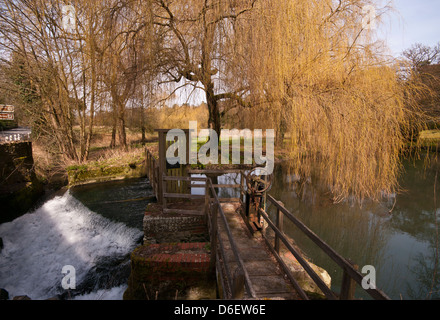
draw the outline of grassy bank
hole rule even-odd
[[[127,150],[122,149],[117,144],[116,148],[110,148],[111,136],[111,127],[95,127],[95,133],[92,139],[89,158],[86,162],[81,163],[64,159],[62,155],[53,151],[44,139],[36,139],[33,143],[33,154],[36,172],[38,176],[46,185],[50,189],[56,189],[69,184],[69,176],[78,182],[86,182],[87,180],[96,181],[100,176],[112,179],[127,177],[135,175],[139,173],[139,169],[145,157],[145,148],[142,144],[141,140],[142,136],[140,132],[134,131],[127,128],[127,142],[128,146]],[[146,137],[147,141],[151,141],[155,139],[154,134],[148,134]],[[146,145],[152,144],[152,142],[147,142]]]
[[[145,146],[141,143],[141,133],[127,129],[127,134],[128,150],[126,151],[118,147],[113,149],[109,147],[111,139],[111,128],[102,126],[95,128],[95,132],[91,144],[89,160],[83,163],[76,163],[72,161],[65,161],[61,155],[50,151],[46,142],[41,139],[35,140],[33,144],[33,151],[36,173],[41,180],[52,188],[56,189],[60,187],[68,184],[69,171],[73,177],[75,175],[81,179],[86,178],[89,172],[92,178],[101,175],[124,175],[124,171],[128,168],[134,169],[139,167],[144,159],[144,152],[146,146],[157,158],[158,154],[158,150],[157,133],[147,133]],[[440,130],[427,130],[420,133],[420,138],[423,146],[428,147],[432,150],[436,150],[440,141]],[[275,147],[275,162],[288,160],[291,158],[289,148],[290,139],[287,134],[284,140],[283,147]],[[193,167],[202,168],[216,168],[220,165],[220,151],[218,165],[198,165]],[[244,147],[243,141],[241,141],[241,162],[243,162],[243,155]],[[198,145],[198,151],[205,141],[199,141]],[[221,165],[224,168],[229,165]]]

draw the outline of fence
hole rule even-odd
[[[148,149],[146,153],[148,172],[150,183],[158,199],[157,195],[159,184],[159,179],[162,179],[162,204],[164,213],[173,213],[197,215],[203,215],[206,217],[209,230],[211,246],[211,267],[213,271],[217,270],[223,293],[224,299],[234,299],[241,298],[246,290],[249,298],[256,298],[255,291],[250,280],[248,272],[241,257],[221,205],[221,203],[228,199],[219,199],[215,188],[229,187],[234,188],[241,188],[243,184],[213,184],[210,178],[168,176],[163,174],[160,178],[158,162]],[[226,232],[229,245],[233,253],[234,259],[238,266],[232,274],[231,266],[226,261],[225,247],[222,241],[218,241],[220,237],[218,221],[222,223],[224,231]],[[188,203],[195,202],[203,205],[196,209],[186,209],[182,207],[178,209],[169,207],[168,199],[184,199],[189,200]],[[178,182],[187,184],[184,193],[181,188],[176,189],[172,186],[172,190],[167,191],[168,182],[175,182],[170,185],[176,185]],[[191,188],[205,188],[204,195],[199,195],[191,194]],[[238,201],[238,199],[229,199],[232,201]],[[191,182],[198,182],[198,184],[191,184]],[[233,172],[241,172],[234,169]]]
[[[20,133],[16,133],[18,134],[14,134],[0,135],[0,143],[16,142],[23,141],[30,141],[31,139],[31,133],[22,134]]]
[[[274,223],[269,217],[266,211],[260,208],[259,212],[268,225],[275,232],[274,245],[270,242],[263,232],[263,236],[268,246],[297,290],[298,285],[289,269],[279,255],[281,241],[294,256],[327,298],[333,300],[337,299],[344,300],[350,300],[354,298],[356,283],[362,285],[363,275],[357,270],[357,266],[345,259],[341,256],[298,219],[277,200],[268,194],[267,197],[268,202],[274,205],[277,209],[276,222]],[[292,245],[287,238],[283,231],[283,227],[284,217],[288,218],[295,225],[339,266],[343,271],[343,277],[339,297],[332,291],[327,286],[319,276],[315,272],[308,263]],[[389,300],[390,298],[379,289],[364,289],[373,299],[380,300]]]

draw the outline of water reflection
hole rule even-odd
[[[117,181],[76,186],[71,189],[71,194],[80,201],[92,211],[96,212],[105,217],[117,222],[121,222],[128,226],[142,230],[142,218],[148,203],[155,201],[154,195],[148,179],[131,179],[127,180]]]
[[[270,192],[276,198],[281,200],[289,210],[339,253],[360,266],[371,265],[376,268],[377,286],[394,299],[421,299],[439,297],[438,263],[436,235],[434,195],[435,166],[424,171],[422,160],[415,167],[405,162],[405,173],[401,180],[401,185],[406,191],[379,203],[366,201],[361,206],[349,202],[333,204],[322,185],[314,178],[303,181],[292,172],[288,164],[278,165],[275,171],[275,183]],[[340,269],[293,225],[285,223],[286,233],[291,234],[297,243],[313,262],[326,269],[332,277],[332,290],[339,291],[342,275]],[[357,289],[357,297],[368,299],[370,297],[361,290]],[[273,217],[275,213],[273,208],[268,208]],[[436,189],[438,200],[440,195]],[[430,291],[434,292],[430,295],[426,295]]]
[[[381,272],[377,268],[384,257],[384,248],[387,241],[387,236],[383,229],[383,212],[387,212],[385,206],[372,203],[364,203],[362,207],[347,203],[332,204],[329,195],[313,177],[303,180],[292,172],[288,163],[277,166],[275,173],[275,183],[270,192],[275,198],[281,200],[285,206],[298,218],[310,228],[329,245],[344,257],[349,259],[362,268],[363,264],[376,266],[376,272]],[[297,244],[301,248],[311,261],[326,269],[332,278],[332,287],[333,291],[339,291],[342,278],[342,271],[336,264],[299,230],[292,223],[285,221],[285,232],[294,238]],[[268,206],[268,212],[275,218],[275,208]]]
[[[435,218],[440,214],[440,209],[435,199],[440,199],[440,185],[434,190],[436,174],[439,164],[433,165],[425,169],[422,160],[415,163],[404,162],[405,171],[400,180],[400,185],[404,191],[378,202],[364,201],[361,206],[353,201],[349,201],[333,204],[327,189],[314,177],[303,179],[293,171],[288,163],[280,163],[275,166],[274,175],[274,183],[269,193],[284,204],[289,210],[336,251],[359,266],[360,271],[364,265],[374,265],[376,272],[376,285],[392,299],[440,299],[440,277],[438,239],[438,227],[440,221],[436,224]],[[342,279],[342,271],[331,259],[289,221],[284,221],[285,232],[292,237],[312,262],[327,270],[332,278],[332,290],[339,292]],[[240,174],[227,174],[217,177],[219,184],[240,184]],[[219,188],[218,193],[220,198],[239,198],[239,189]],[[356,298],[371,299],[359,286],[356,290]],[[276,209],[268,205],[267,210],[272,219],[275,219]]]
[[[438,218],[440,214],[439,204],[437,202],[440,196],[440,191],[438,187],[438,174],[439,164],[437,161],[425,170],[420,162],[415,166],[407,166],[406,174],[402,179],[406,186],[411,186],[407,193],[403,195],[394,218],[391,222],[391,226],[395,229],[410,235],[414,241],[413,246],[420,245],[419,250],[414,250],[408,267],[410,276],[417,280],[412,282],[407,281],[407,293],[409,298],[414,299],[440,299],[439,236],[439,223]]]

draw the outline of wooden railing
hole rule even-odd
[[[200,195],[177,193],[166,193],[166,183],[164,183],[163,208],[163,213],[175,213],[195,215],[205,215],[207,220],[209,231],[211,246],[211,268],[213,271],[217,270],[222,287],[223,297],[226,299],[239,299],[243,297],[246,290],[248,298],[257,298],[244,263],[230,229],[219,198],[214,187],[230,187],[235,188],[238,186],[223,184],[213,184],[211,178],[183,177],[171,177],[163,175],[164,182],[169,181],[188,181],[190,186],[198,188],[205,188],[205,195]],[[191,201],[204,200],[202,210],[167,208],[167,200],[170,198],[177,198],[186,199]],[[221,222],[226,233],[229,245],[232,251],[237,267],[233,273],[231,269],[231,263],[226,261],[226,255],[223,241],[218,241],[220,237],[218,221]],[[203,182],[192,186],[191,182]]]
[[[159,191],[159,186],[158,188],[159,180],[159,166],[156,159],[148,149],[146,149],[147,174],[152,188],[157,199],[159,199],[158,193]]]
[[[328,299],[333,299],[350,300],[354,298],[355,287],[356,283],[362,286],[362,280],[364,276],[358,271],[356,266],[341,256],[332,248],[327,244],[303,223],[299,220],[278,201],[268,194],[267,201],[275,206],[277,211],[275,224],[270,218],[266,211],[260,208],[259,212],[270,228],[274,231],[275,235],[274,244],[269,241],[267,237],[263,234],[267,244],[297,290],[298,290],[298,285],[289,269],[279,255],[281,241],[285,246],[294,256],[316,284]],[[343,271],[343,277],[339,296],[329,289],[324,282],[316,273],[302,256],[292,245],[284,233],[283,228],[284,216],[288,219],[302,232],[310,239],[338,265]],[[379,289],[363,289],[374,299],[381,300],[389,300],[390,298]],[[302,296],[305,294],[299,290],[298,293]]]
[[[214,187],[220,185],[213,185],[210,178],[180,177],[171,177],[163,175],[164,182],[169,181],[203,182],[203,184],[194,185],[198,188],[205,187],[205,195],[199,195],[176,193],[170,193],[164,192],[163,197],[163,213],[174,213],[194,215],[203,215],[206,217],[209,231],[211,246],[211,267],[213,271],[217,270],[222,286],[224,299],[238,299],[243,297],[246,290],[248,298],[257,298],[244,263],[230,229],[220,201]],[[201,210],[168,208],[167,198],[179,198],[199,201],[203,199],[203,206]],[[218,221],[222,223],[223,229],[226,233],[229,245],[232,251],[237,267],[232,274],[231,263],[226,261],[226,255],[223,241],[218,241],[220,237]],[[164,191],[166,191],[166,183],[164,183]]]
[[[167,176],[163,173],[163,185],[162,183],[163,189],[162,199],[163,211],[165,213],[175,213],[186,214],[201,215],[205,215],[209,201],[208,194],[206,191],[207,187],[206,178],[189,177],[185,177]],[[189,186],[192,182],[203,182],[203,184],[198,184],[197,187],[205,187],[205,194],[201,195],[191,194],[189,187],[189,193],[172,192],[167,192],[167,181],[180,182],[187,182]],[[205,200],[205,206],[201,208],[189,209],[183,209],[169,208],[168,199],[186,199],[194,202],[198,201]]]
[[[215,169],[211,170],[203,169],[190,169],[187,171],[189,175],[190,174],[218,175],[219,176],[227,174],[239,174],[241,179],[243,179],[243,170],[239,169],[229,169],[221,170]],[[220,183],[214,184],[211,179],[212,186],[216,189],[219,188],[240,189],[240,198],[219,198],[219,202],[240,202],[242,205],[241,189],[242,191],[243,182],[237,183]],[[196,188],[201,187],[200,185],[191,185],[192,188]]]
[[[211,266],[217,269],[222,285],[224,299],[241,299],[244,295],[245,289],[249,298],[257,298],[248,273],[238,249],[237,245],[232,235],[230,228],[216,192],[210,178],[207,178],[206,182],[208,187],[209,204],[208,209],[209,225],[211,240]],[[237,267],[233,274],[230,268],[231,265],[226,262],[225,248],[222,241],[218,241],[220,234],[219,236],[218,220],[222,222],[226,234],[237,265]],[[218,215],[220,215],[220,219],[218,219]]]

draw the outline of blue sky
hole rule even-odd
[[[398,56],[404,50],[408,48],[413,44],[418,42],[426,45],[433,46],[440,41],[440,0],[394,0],[394,6],[397,11],[390,14],[385,18],[385,22],[383,26],[379,27],[378,33],[387,35],[385,39],[393,55]]]

